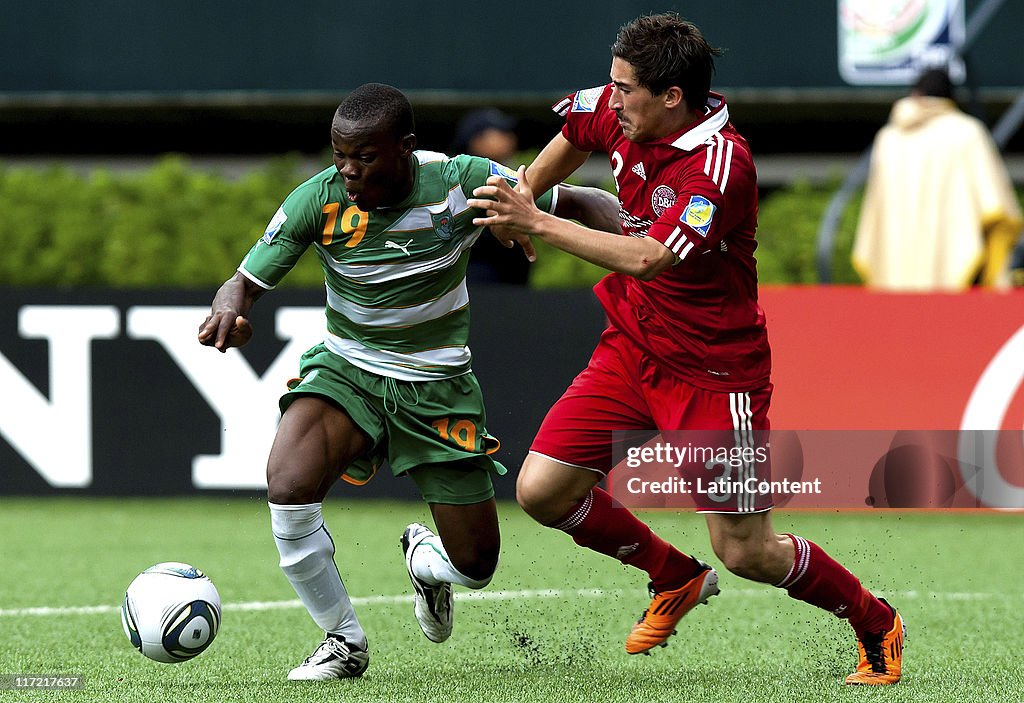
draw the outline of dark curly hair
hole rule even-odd
[[[706,104],[715,67],[714,58],[722,53],[721,49],[713,47],[707,42],[695,25],[682,19],[674,12],[639,17],[621,27],[612,48],[612,55],[627,62],[633,67],[638,83],[657,96],[674,85],[681,88],[688,107],[694,110],[702,109]]]

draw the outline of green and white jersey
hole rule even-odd
[[[342,177],[333,165],[300,185],[289,195],[237,270],[263,288],[273,289],[311,245],[315,248],[326,276],[327,348],[368,372],[409,381],[451,378],[471,370],[471,354],[467,345],[470,320],[466,273],[470,247],[482,232],[471,220],[483,212],[467,205],[473,189],[484,184],[490,175],[501,175],[514,185],[516,173],[485,158],[416,151],[414,185],[409,197],[397,205],[364,212],[347,199]],[[539,208],[554,211],[557,188],[538,198]]]

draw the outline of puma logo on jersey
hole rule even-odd
[[[410,239],[403,245],[397,243],[390,240],[387,240],[384,245],[386,249],[396,249],[400,250],[406,254],[407,256],[411,255],[408,248],[414,240]]]
[[[631,168],[631,171],[641,178],[641,179],[646,181],[646,175],[644,166],[642,162],[639,162]]]

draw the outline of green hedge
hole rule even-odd
[[[114,173],[101,169],[84,176],[65,168],[38,169],[10,168],[0,169],[0,211],[5,215],[4,256],[0,258],[0,284],[9,286],[151,288],[175,287],[188,288],[216,286],[228,278],[289,191],[308,175],[297,172],[297,159],[280,159],[235,181],[214,173],[187,168],[184,159],[170,155],[142,173]],[[303,257],[308,260],[289,277],[290,285],[323,285],[315,257]]]
[[[181,157],[167,156],[142,173],[113,173],[102,169],[83,176],[65,168],[38,169],[0,167],[0,212],[4,215],[3,255],[0,259],[0,285],[20,287],[214,288],[229,276],[289,191],[311,174],[299,172],[297,158],[280,158],[238,180],[188,167]],[[816,283],[815,244],[817,230],[833,189],[798,184],[768,196],[761,203],[757,256],[762,283]],[[601,269],[540,244],[530,284],[539,288],[590,286],[604,274]],[[858,280],[848,260],[860,201],[849,205],[842,219],[832,270],[834,283],[853,283]],[[319,287],[323,283],[316,257],[308,255],[284,282],[289,286]]]

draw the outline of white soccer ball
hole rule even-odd
[[[221,605],[219,595],[212,581],[200,570],[190,565],[177,562],[164,562],[150,567],[136,577],[127,588],[121,611],[121,619],[124,630],[132,645],[145,656],[155,661],[166,663],[178,663],[189,660],[204,651],[215,639],[221,620]]]

